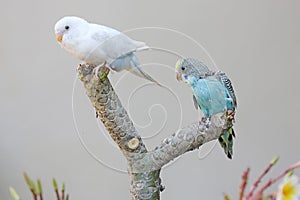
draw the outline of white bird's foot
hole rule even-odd
[[[102,66],[103,65],[99,65],[97,66],[93,69],[93,71],[94,75],[98,77],[99,79],[99,71]]]
[[[93,69],[93,72],[96,77],[102,79],[106,77],[107,77],[108,73],[110,72],[110,68],[108,68],[106,62],[104,62],[104,63],[97,66]],[[100,74],[99,76],[99,72],[100,70]]]
[[[105,66],[112,74],[114,71],[110,65],[106,63],[105,62]]]
[[[76,69],[78,72],[80,68],[81,68],[82,64],[79,64]]]

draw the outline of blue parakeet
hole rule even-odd
[[[233,150],[233,138],[235,135],[234,131],[232,127],[234,120],[235,111],[237,106],[236,98],[231,82],[224,72],[219,71],[215,72],[209,69],[205,64],[200,61],[196,59],[190,58],[180,59],[176,64],[176,72],[177,78],[184,81],[189,84],[192,89],[194,102],[202,111],[205,119],[209,120],[212,115],[219,113],[224,112],[228,122],[231,126],[218,138],[219,142],[223,148],[225,153],[230,160],[232,158]]]

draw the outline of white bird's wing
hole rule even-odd
[[[99,45],[96,49],[101,49],[102,52],[105,52],[107,57],[106,60],[109,63],[113,62],[116,58],[120,57],[132,52],[143,50],[148,48],[144,42],[136,41],[132,39],[123,33],[116,30],[108,27],[95,24],[90,24],[91,26],[91,35],[92,39],[96,41]]]

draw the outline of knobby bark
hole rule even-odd
[[[128,162],[128,168],[130,179],[130,189],[133,200],[142,200],[146,199],[153,200],[160,200],[160,192],[164,189],[161,184],[160,173],[161,168],[169,162],[184,153],[198,148],[205,143],[218,138],[226,130],[228,125],[223,117],[223,113],[212,116],[211,123],[208,128],[203,122],[196,122],[178,131],[162,141],[154,150],[149,151],[144,144],[131,119],[122,105],[109,80],[105,75],[107,69],[103,67],[99,70],[98,78],[94,73],[94,66],[84,65],[78,66],[78,76],[86,89],[86,93],[95,109],[97,114],[112,138],[118,145],[123,154],[126,158]]]

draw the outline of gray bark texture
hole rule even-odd
[[[118,145],[123,154],[126,158],[128,162],[128,171],[130,178],[130,190],[133,200],[160,200],[160,192],[164,189],[161,184],[160,173],[161,168],[172,160],[186,152],[196,149],[205,143],[218,138],[223,132],[227,130],[228,126],[227,122],[222,113],[212,116],[208,129],[203,122],[196,122],[178,131],[162,141],[154,150],[148,151],[134,125],[126,111],[122,105],[109,80],[106,75],[108,69],[101,67],[98,73],[98,78],[94,72],[94,66],[84,65],[78,66],[78,76],[86,89],[86,93],[95,109],[99,118],[106,128],[112,138]]]

